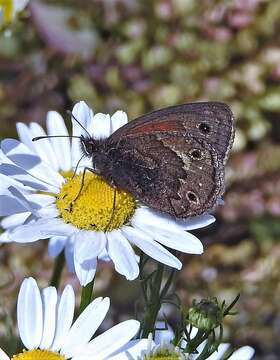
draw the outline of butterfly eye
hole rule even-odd
[[[200,123],[198,127],[201,132],[205,134],[208,134],[209,133],[211,129],[209,125],[206,123]]]
[[[193,192],[189,191],[187,194],[189,201],[196,203],[198,203],[198,197]]]
[[[202,154],[201,150],[197,149],[192,149],[189,153],[189,154],[193,159],[197,160],[201,160],[203,156],[203,152]]]

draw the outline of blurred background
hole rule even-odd
[[[256,348],[256,359],[275,360],[280,359],[280,210],[280,0],[235,0],[231,1],[197,0],[62,0],[58,1],[32,1],[13,23],[6,27],[0,34],[0,137],[17,137],[15,126],[17,121],[27,122],[36,121],[44,126],[47,110],[57,110],[64,116],[74,103],[83,99],[97,112],[113,112],[118,109],[126,111],[131,119],[148,111],[174,104],[205,100],[217,100],[226,102],[231,106],[236,118],[236,137],[233,150],[227,167],[227,190],[225,196],[225,205],[216,212],[217,222],[209,228],[196,233],[204,243],[205,253],[201,256],[185,256],[183,269],[177,276],[176,289],[184,305],[190,305],[193,298],[213,296],[230,301],[240,292],[241,296],[237,306],[239,313],[225,324],[225,338],[237,346],[248,344]],[[18,286],[25,276],[31,275],[37,278],[42,286],[48,284],[53,263],[47,254],[47,241],[42,241],[32,245],[0,245],[0,341],[12,350],[13,344],[5,340],[10,338],[14,325],[9,311],[14,308]],[[139,295],[139,283],[126,281],[107,265],[102,265],[96,280],[96,294],[106,294],[112,297],[113,312],[106,325],[134,315],[135,302]],[[63,283],[70,282],[79,289],[76,279],[64,271]],[[174,323],[172,312],[166,309],[167,318]]]

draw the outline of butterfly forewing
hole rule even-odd
[[[230,109],[226,104],[218,102],[199,102],[174,106],[154,111],[144,115],[132,121],[119,129],[111,135],[110,139],[114,142],[118,139],[126,137],[136,137],[140,134],[159,132],[173,132],[180,131],[182,134],[187,133],[201,139],[205,139],[208,143],[213,145],[218,152],[221,159],[227,159],[228,153],[232,145],[234,136],[233,119],[233,115]]]
[[[116,186],[121,188],[133,194],[140,201],[150,207],[170,214],[180,218],[184,218],[200,214],[212,208],[224,190],[224,165],[233,141],[233,116],[227,105],[214,102],[181,105],[152,112],[137,119],[124,126],[111,135],[107,141],[112,163],[111,176]]]

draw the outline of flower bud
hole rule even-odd
[[[218,303],[217,298],[213,299],[203,299],[198,303],[194,303],[192,307],[189,309],[187,317],[189,323],[200,330],[205,331],[210,331],[212,330],[221,324],[223,317],[223,312],[221,308]]]

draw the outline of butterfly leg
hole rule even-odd
[[[82,155],[82,156],[78,161],[75,167],[74,174],[73,172],[72,179],[75,177],[80,163],[85,156],[86,155]]]
[[[86,166],[83,170],[81,182],[81,185],[78,193],[74,199],[72,201],[69,206],[69,210],[71,213],[73,206],[74,202],[78,199],[82,191],[84,186],[85,180],[86,171],[89,171],[95,174],[95,173],[94,169],[87,167]]]

